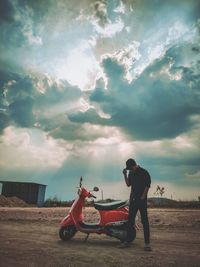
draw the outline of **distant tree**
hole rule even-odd
[[[157,186],[156,190],[154,194],[156,195],[160,195],[162,197],[165,192],[165,188],[158,185]]]
[[[61,206],[61,200],[55,195],[54,197],[50,197],[47,199],[46,200],[44,204],[44,206],[48,207],[52,207]]]
[[[200,196],[198,196],[198,200],[200,203]]]

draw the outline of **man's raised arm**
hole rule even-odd
[[[130,186],[130,182],[127,174],[127,169],[123,169],[123,173],[126,185],[129,187]]]

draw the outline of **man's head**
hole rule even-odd
[[[134,170],[137,166],[136,161],[133,159],[131,158],[127,160],[126,163],[126,169],[129,170]]]

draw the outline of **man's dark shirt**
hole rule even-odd
[[[148,172],[144,169],[139,166],[135,171],[129,171],[128,179],[129,181],[129,186],[131,186],[131,198],[138,199],[140,199],[146,187],[150,187],[151,183],[151,178]]]

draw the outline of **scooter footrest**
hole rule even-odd
[[[89,229],[94,230],[102,230],[103,228],[103,227],[96,224],[87,224],[82,222],[80,223],[79,224],[81,228],[89,230]]]

